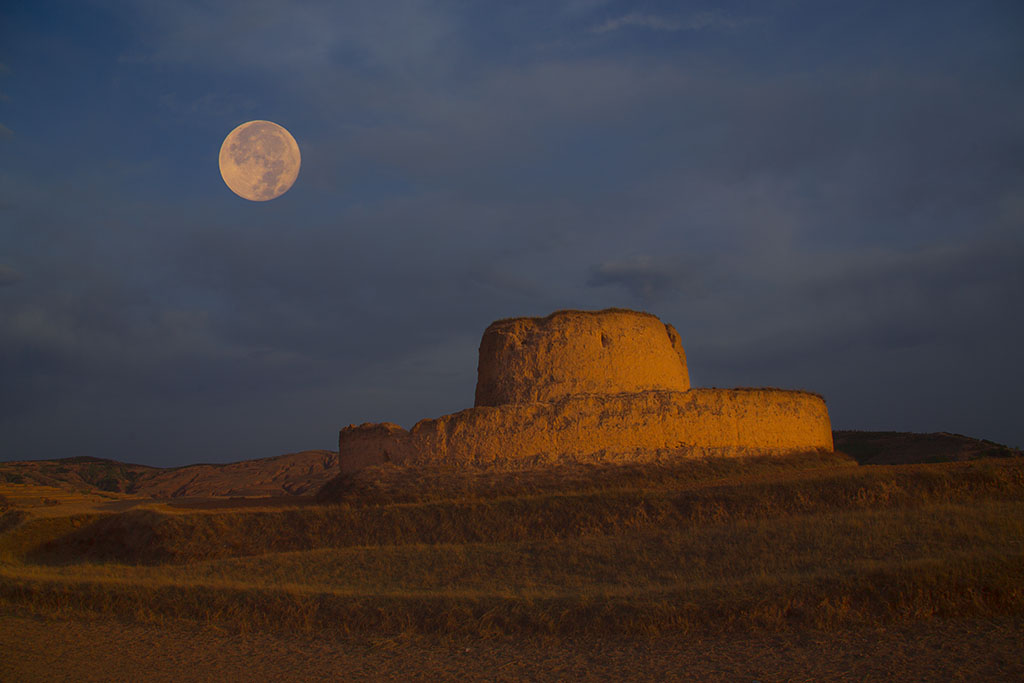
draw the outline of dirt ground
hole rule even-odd
[[[263,633],[236,633],[184,623],[154,625],[125,623],[110,619],[58,620],[46,617],[0,614],[0,681],[190,681],[293,680],[404,681],[633,680],[813,681],[826,680],[1000,681],[1024,679],[1024,617],[1015,617],[992,621],[931,621],[873,629],[688,639],[682,636],[622,641],[599,639],[565,641],[506,639],[476,641],[409,638],[358,640],[326,636],[315,638]]]

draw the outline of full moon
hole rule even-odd
[[[245,199],[253,201],[267,201],[279,197],[290,189],[298,176],[301,163],[299,147],[290,133],[280,125],[269,121],[257,120],[241,124],[229,133],[221,145],[219,156],[219,166],[223,180],[234,193]]]

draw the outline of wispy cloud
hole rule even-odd
[[[746,22],[717,12],[703,12],[692,15],[683,19],[634,12],[615,18],[609,19],[603,23],[595,26],[590,29],[592,33],[603,34],[626,28],[638,28],[659,31],[675,32],[680,31],[696,31],[708,29],[733,29]]]
[[[388,5],[386,11],[371,4],[324,3],[304,1],[285,6],[269,0],[231,0],[214,4],[185,0],[179,3],[143,2],[132,5],[145,36],[121,61],[187,63],[220,69],[240,67],[287,71],[323,67],[344,57],[387,72],[404,71],[419,68],[451,44],[453,28],[450,17],[442,10],[423,0],[402,0]]]
[[[662,295],[677,285],[677,274],[675,270],[655,263],[647,256],[637,256],[625,259],[606,261],[591,267],[587,285],[591,287],[613,286],[622,288],[631,295],[645,304]]]

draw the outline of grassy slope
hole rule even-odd
[[[23,521],[0,536],[0,605],[54,612],[98,611],[147,620],[182,617],[249,628],[324,629],[345,632],[645,634],[877,624],[939,615],[980,617],[1022,613],[1024,601],[1024,460],[1016,458],[929,465],[860,467],[841,455],[810,455],[803,458],[699,461],[657,466],[563,468],[508,474],[384,470],[339,482],[329,494],[336,502],[288,509],[144,510]]]
[[[945,432],[931,433],[881,432],[840,430],[833,432],[835,449],[851,456],[861,464],[901,464],[946,462],[998,457],[1021,457],[1021,450],[990,441]]]
[[[90,457],[75,457],[53,460],[0,462],[0,489],[7,485],[48,486],[71,492],[99,494],[118,493],[160,498],[226,496],[262,496],[311,495],[336,473],[337,453],[332,451],[311,450],[271,457],[217,464],[198,464],[167,468],[137,465]]]

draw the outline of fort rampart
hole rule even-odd
[[[594,312],[561,311],[544,318],[522,318],[499,321],[488,327],[481,344],[475,407],[435,419],[420,420],[410,431],[390,423],[352,425],[340,431],[339,455],[342,471],[353,471],[372,465],[469,465],[514,469],[559,462],[633,462],[672,457],[773,455],[833,449],[831,426],[825,401],[815,393],[777,389],[690,389],[685,356],[676,330],[649,314],[618,310]]]
[[[340,436],[340,459],[344,472],[383,463],[448,465],[469,464],[509,468],[554,462],[631,462],[669,456],[730,456],[791,453],[815,450],[832,451],[832,433],[825,401],[815,394],[775,389],[693,389],[686,392],[659,391],[601,396],[577,396],[551,403],[511,404],[492,407],[477,407],[436,419],[422,420],[409,431],[392,424],[366,424],[343,429]]]

